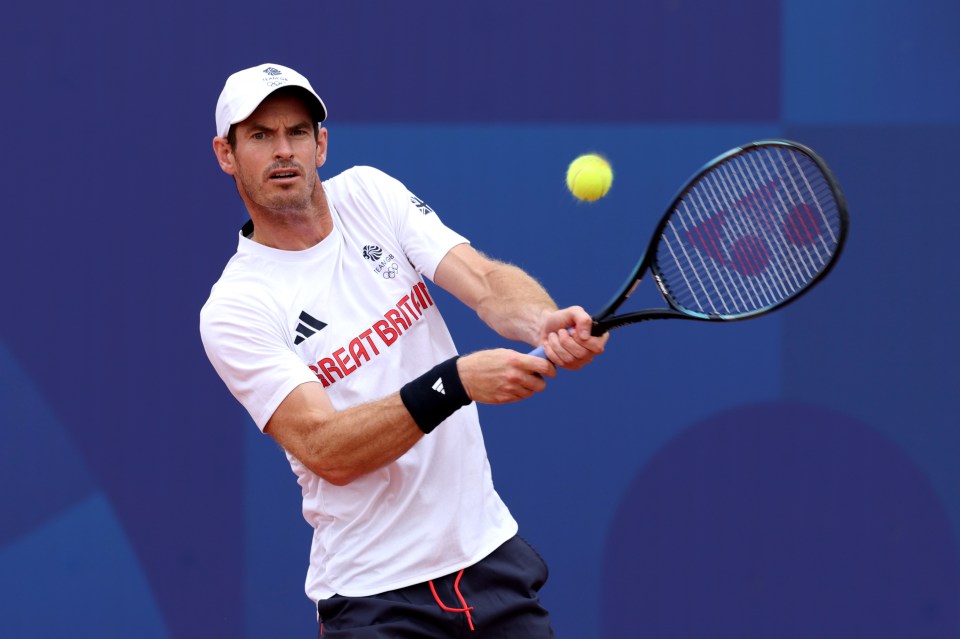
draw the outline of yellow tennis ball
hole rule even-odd
[[[566,181],[568,188],[575,197],[584,201],[595,201],[606,195],[612,185],[613,177],[612,168],[606,159],[596,154],[585,154],[575,159],[568,167]]]

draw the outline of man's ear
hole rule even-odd
[[[327,148],[327,129],[323,127],[318,129],[317,138],[316,167],[318,168],[325,164]]]
[[[216,156],[222,171],[230,175],[234,175],[236,171],[235,164],[235,159],[232,148],[227,139],[227,138],[218,136],[213,138],[213,150]]]

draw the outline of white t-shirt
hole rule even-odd
[[[243,404],[261,431],[284,398],[301,383],[322,383],[337,410],[385,397],[433,366],[457,354],[454,343],[421,276],[431,277],[450,248],[467,240],[443,225],[436,213],[394,179],[371,167],[355,167],[323,183],[335,230],[319,244],[303,251],[284,251],[257,244],[241,234],[238,247],[201,311],[200,331],[208,357],[234,396]],[[303,495],[303,516],[314,531],[305,591],[314,601],[334,595],[365,596],[427,581],[476,563],[516,533],[517,524],[495,490],[474,403],[460,409],[396,461],[342,487],[327,483],[287,453]]]

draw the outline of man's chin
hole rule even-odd
[[[303,184],[282,186],[271,184],[267,184],[255,189],[241,189],[241,195],[247,194],[246,198],[250,204],[264,210],[270,210],[279,213],[301,211],[312,207],[312,191]]]
[[[272,200],[267,204],[266,208],[278,211],[300,211],[308,208],[310,201],[308,198],[299,197],[301,198],[277,198]]]
[[[278,193],[267,196],[263,198],[261,205],[266,208],[278,211],[290,210],[291,211],[303,210],[309,207],[311,200],[308,194],[300,192],[291,192],[287,193]]]

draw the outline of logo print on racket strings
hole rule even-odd
[[[730,269],[744,276],[759,276],[765,271],[774,257],[771,253],[770,237],[776,247],[790,246],[797,248],[810,247],[824,232],[822,225],[806,203],[801,202],[783,215],[778,210],[783,204],[777,200],[780,186],[775,180],[737,200],[731,207],[703,220],[685,232],[687,242],[719,265]],[[774,217],[782,217],[778,224],[774,224]]]

